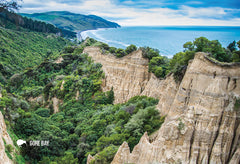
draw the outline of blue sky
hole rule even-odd
[[[177,9],[181,8],[182,5],[187,5],[193,7],[213,7],[232,8],[236,8],[234,9],[240,8],[240,1],[236,0],[176,0],[153,0],[149,1],[145,0],[118,0],[114,1],[119,3],[119,4],[123,3],[127,4],[131,4],[131,3],[137,6],[138,5],[142,5],[142,7],[156,7],[157,4],[157,7],[164,7],[168,8]]]
[[[196,25],[227,26],[240,26],[240,0],[176,0],[178,1],[170,0],[47,0],[23,0],[22,7],[19,12],[32,13],[50,11],[68,11],[76,13],[85,14],[92,14],[100,16],[109,20],[114,21],[118,23],[123,26],[144,26],[177,25]]]

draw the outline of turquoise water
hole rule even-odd
[[[221,44],[225,47],[230,43],[236,40],[236,41],[240,40],[240,27],[224,27],[202,26],[173,26],[171,27],[164,26],[160,27],[123,27],[115,29],[102,29],[85,31],[81,33],[82,37],[85,38],[88,36],[100,41],[104,42],[112,46],[120,48],[126,48],[128,45],[133,44],[139,47],[142,46],[147,46],[158,49],[162,55],[165,55],[170,57],[178,52],[183,51],[183,44],[188,41],[192,41],[196,38],[203,36],[208,38],[210,40],[219,40]]]

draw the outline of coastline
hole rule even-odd
[[[115,29],[120,29],[118,28],[96,28],[98,29],[90,30],[86,30],[78,32],[78,34],[79,38],[81,34],[81,39],[83,40],[87,38],[88,37],[93,38],[101,42],[108,44],[110,46],[116,47],[117,48],[121,48],[125,49],[126,47],[130,45],[131,44],[128,44],[124,42],[119,41],[110,39],[108,38],[106,38],[97,33],[99,31],[103,31]]]
[[[239,30],[240,32],[240,27],[236,26],[235,27],[223,26],[162,26],[149,26],[145,27],[139,26],[124,26],[121,28],[116,29],[114,28],[99,28],[94,30],[90,30],[82,31],[81,35],[84,39],[88,36],[97,40],[105,43],[109,45],[117,48],[121,48],[125,49],[128,45],[133,44],[137,46],[137,47],[141,47],[148,46],[159,50],[161,55],[171,57],[175,54],[184,50],[183,44],[189,41],[193,41],[199,37],[205,37],[211,40],[217,40],[221,43],[223,47],[227,47],[229,44],[235,40],[239,40],[240,35]]]
[[[77,40],[81,40],[80,41],[84,40],[88,37],[89,37],[86,33],[88,32],[102,30],[106,30],[111,29],[122,28],[120,27],[116,27],[114,28],[99,28],[88,30],[77,31],[76,33],[77,37]]]

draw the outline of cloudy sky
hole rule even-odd
[[[38,0],[23,0],[22,7],[19,12],[30,13],[42,12],[51,11],[68,11],[76,13],[85,14],[89,15],[92,14],[97,15],[109,20],[114,21],[118,23],[123,26],[133,26],[174,25],[205,25],[220,26],[218,25],[227,26],[240,26],[240,0],[174,0],[105,0]]]

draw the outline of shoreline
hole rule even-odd
[[[157,26],[151,27],[141,27],[137,26],[129,27],[122,26],[124,27],[118,29],[112,28],[100,28],[93,30],[87,30],[79,32],[84,40],[88,36],[97,40],[105,43],[112,47],[121,48],[125,49],[128,45],[133,44],[137,46],[137,47],[141,47],[148,46],[159,50],[161,55],[171,57],[175,54],[184,50],[183,46],[186,42],[191,41],[191,42],[195,40],[195,38],[201,37],[205,37],[211,40],[218,40],[223,47],[227,47],[229,44],[235,40],[239,40],[239,35],[240,27],[233,27],[225,26],[221,27],[217,26],[217,27],[213,26],[209,27],[210,26],[183,26],[179,27],[173,26],[155,27]]]
[[[104,30],[111,29],[116,29],[114,28],[95,28],[97,29],[86,30],[78,31],[76,32],[77,38],[77,40],[81,40],[81,41],[86,39],[88,36],[84,37],[83,36],[82,34],[87,32],[90,31]],[[120,27],[115,27],[118,28],[122,28]]]

